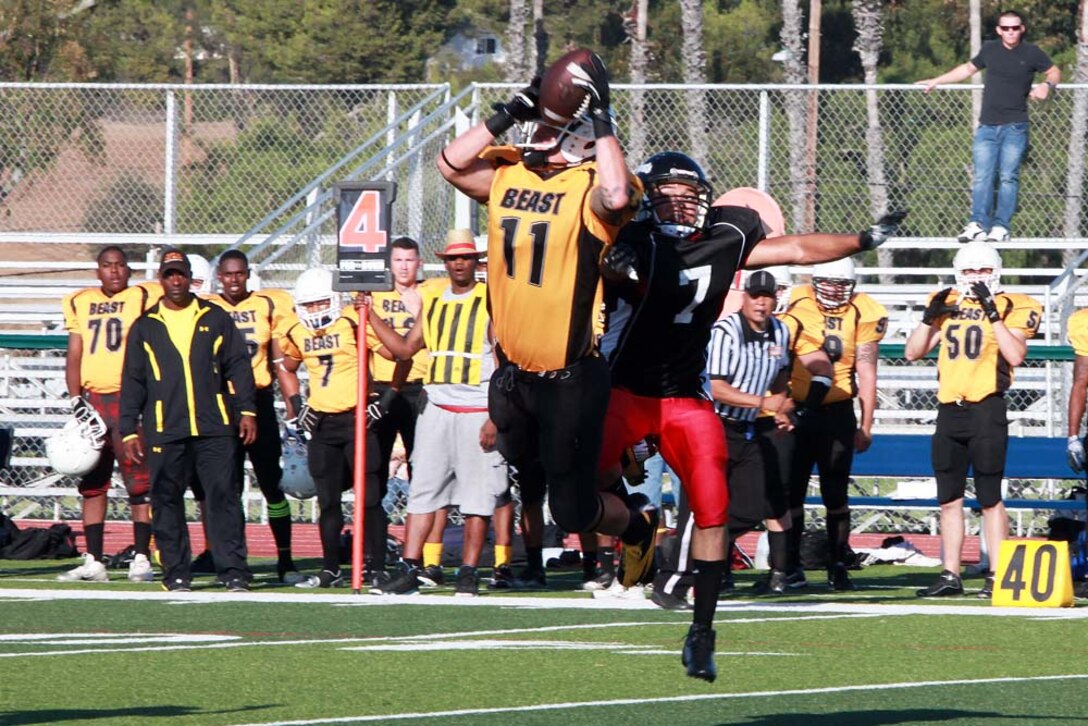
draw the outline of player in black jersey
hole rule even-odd
[[[600,462],[603,485],[611,489],[620,483],[619,461],[623,450],[650,435],[659,436],[662,455],[683,482],[694,516],[693,558],[695,597],[693,621],[681,657],[689,676],[713,681],[715,677],[713,616],[725,564],[724,529],[727,520],[726,447],[722,427],[703,389],[706,350],[710,333],[738,268],[788,264],[809,265],[874,248],[894,234],[906,213],[889,214],[859,235],[817,234],[784,236],[766,240],[762,219],[753,209],[731,206],[711,206],[712,190],[701,167],[691,158],[675,151],[652,155],[637,171],[646,189],[642,216],[622,229],[616,244],[602,258],[602,273],[621,299],[610,324],[623,326],[610,361],[613,387],[605,425],[605,436]],[[643,572],[626,573],[626,578],[636,582]]]

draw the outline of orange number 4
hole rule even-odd
[[[368,253],[378,253],[386,247],[388,234],[386,230],[381,229],[380,218],[381,194],[377,191],[369,190],[361,192],[349,215],[341,226],[339,240],[339,244],[344,247],[358,247]]]

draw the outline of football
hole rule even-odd
[[[552,122],[565,122],[577,115],[582,108],[588,92],[573,83],[573,74],[579,71],[578,66],[582,64],[589,64],[594,51],[584,48],[579,48],[565,54],[549,66],[541,78],[539,93],[539,105],[542,118]]]

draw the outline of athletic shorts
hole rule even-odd
[[[938,499],[942,504],[964,498],[969,467],[973,474],[976,495],[982,508],[989,508],[1001,502],[1001,484],[1004,474],[1008,437],[1007,404],[1001,395],[993,395],[977,403],[939,404],[935,433],[932,438],[932,462],[937,482]]]
[[[107,432],[99,461],[93,470],[83,477],[78,486],[79,491],[86,499],[105,495],[110,487],[114,463],[118,464],[129,497],[146,496],[150,488],[150,475],[146,461],[139,464],[128,462],[123,453],[123,446],[118,428],[119,420],[119,393],[103,394],[87,390],[84,398],[100,415],[107,428]],[[142,428],[137,431],[142,440]]]

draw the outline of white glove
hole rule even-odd
[[[1077,473],[1083,473],[1085,469],[1085,451],[1083,443],[1079,437],[1075,436],[1070,436],[1067,441],[1067,453],[1069,466]]]

